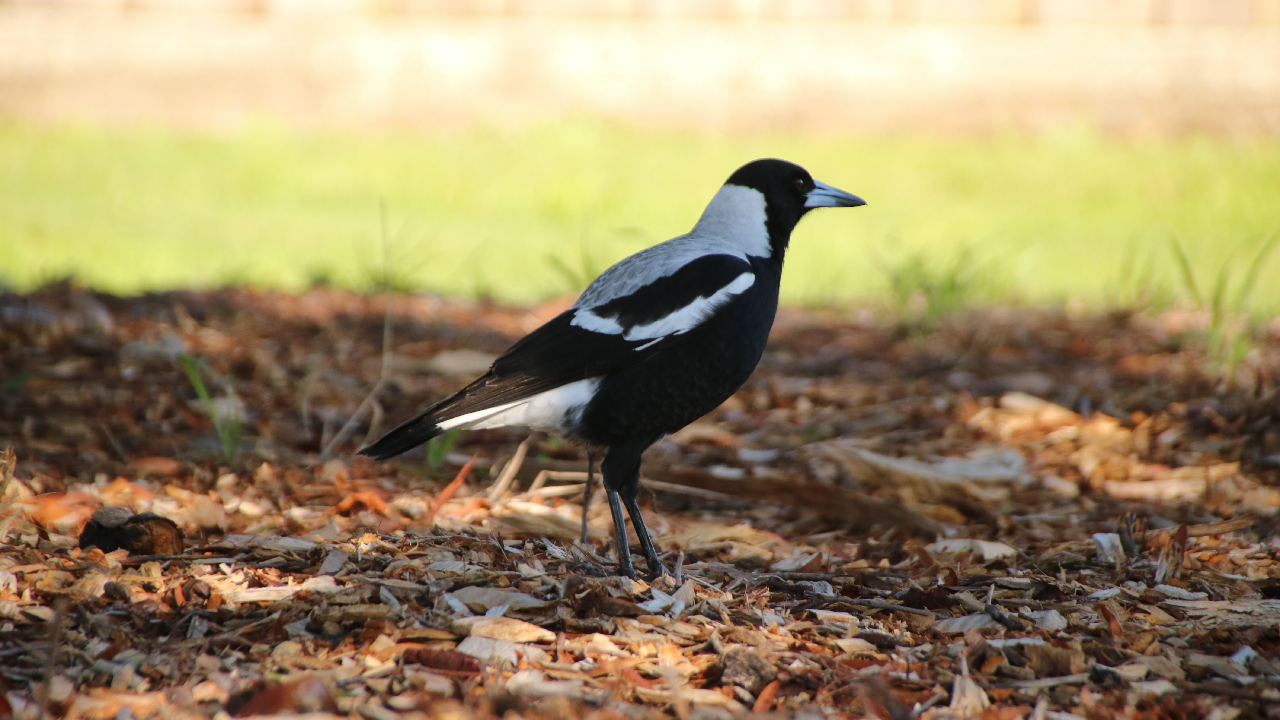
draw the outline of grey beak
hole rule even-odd
[[[805,208],[832,207],[854,207],[866,205],[865,201],[856,196],[821,182],[815,181],[815,188],[806,194]]]

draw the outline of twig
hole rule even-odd
[[[933,696],[922,702],[916,703],[911,712],[911,717],[917,717],[947,698],[949,694],[945,691],[939,689]]]
[[[373,413],[369,425],[363,444],[369,444],[376,438],[385,415],[382,405],[375,399],[372,404]]]
[[[1211,524],[1191,525],[1187,527],[1187,537],[1195,537],[1212,536],[1236,531],[1251,527],[1255,523],[1252,518],[1245,517]]]
[[[850,598],[835,595],[813,594],[815,598],[819,599],[825,604],[840,602],[852,605],[868,607],[893,611],[899,611],[910,614],[938,618],[937,614],[930,611],[899,605],[879,600]]]
[[[580,540],[583,544],[587,543],[589,539],[588,515],[592,499],[594,480],[593,476],[594,462],[594,454],[588,451],[587,455],[588,465],[585,482],[584,497],[582,505]]]
[[[525,494],[533,493],[543,488],[548,480],[554,480],[574,482],[584,482],[589,478],[589,474],[584,472],[574,471],[558,471],[547,469],[543,469],[535,476],[535,480],[525,492]]]
[[[390,373],[392,350],[391,300],[389,243],[386,230],[386,212],[385,201],[380,201],[380,215],[383,258],[384,312],[383,345],[379,379],[358,408],[341,429],[325,446],[321,454],[322,460],[331,457],[333,450],[348,439],[366,410],[371,406],[380,409],[376,398],[388,380]],[[374,421],[371,425],[370,434],[380,418],[381,412],[376,412]]]
[[[740,499],[725,493],[688,486],[648,479],[642,479],[640,484],[649,489],[668,493],[685,495],[720,501],[740,501]]]
[[[532,435],[520,443],[513,456],[504,467],[497,480],[491,488],[488,494],[488,499],[492,502],[498,500],[507,492],[523,462],[532,438]]]
[[[1007,629],[1015,631],[1026,630],[1025,626],[1000,610],[995,604],[989,602],[984,605],[984,612],[993,620]]]
[[[1181,681],[1175,680],[1174,684],[1184,692],[1217,695],[1243,700],[1264,703],[1276,702],[1274,697],[1269,697],[1263,692],[1252,692],[1246,689],[1228,685],[1224,683],[1196,683],[1188,681]]]
[[[39,687],[37,699],[41,718],[49,717],[48,704],[52,681],[57,669],[57,658],[62,646],[66,603],[66,598],[59,598],[54,609],[54,615],[51,621],[49,649],[45,664],[43,681]]]
[[[354,431],[355,427],[367,408],[374,402],[384,383],[380,378],[373,388],[355,412],[335,435],[329,441],[321,453],[321,459],[330,458],[334,449],[347,440]]]
[[[423,519],[427,522],[431,522],[443,505],[448,502],[462,485],[466,477],[472,470],[476,462],[476,458],[474,455],[460,470],[453,480],[440,493]]]
[[[1065,684],[1081,684],[1088,680],[1088,673],[1076,674],[1005,683],[994,683],[990,686],[997,689],[1011,688],[1028,690],[1045,689]],[[965,657],[962,652],[961,657]]]
[[[514,497],[517,498],[542,498],[559,497],[576,495],[583,492],[584,488],[579,485],[565,485],[561,486],[543,487],[538,489],[528,490]]]

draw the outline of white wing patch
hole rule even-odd
[[[465,414],[439,423],[441,430],[457,428],[474,429],[487,429],[511,426],[522,426],[545,431],[556,431],[572,427],[577,424],[585,407],[593,397],[600,383],[600,378],[589,378],[567,384],[518,401]]]
[[[754,284],[755,276],[752,272],[744,272],[708,297],[699,297],[687,305],[663,317],[646,324],[633,326],[626,330],[616,319],[598,316],[591,308],[578,308],[570,324],[594,332],[619,335],[629,341],[652,340],[634,349],[641,350],[648,347],[658,340],[668,336],[682,334],[696,327],[720,307],[736,296],[744,292]]]

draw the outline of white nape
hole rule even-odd
[[[766,201],[764,195],[756,189],[730,184],[723,185],[707,206],[690,235],[727,240],[748,256],[769,258],[772,250],[767,225]]]
[[[567,384],[518,401],[465,414],[439,423],[440,430],[450,430],[455,428],[476,429],[487,429],[511,426],[522,426],[545,431],[560,430],[577,423],[586,405],[594,395],[600,383],[601,378],[589,378]]]

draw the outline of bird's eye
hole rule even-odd
[[[795,181],[796,188],[803,193],[807,191],[806,183],[803,178],[797,178]]]

